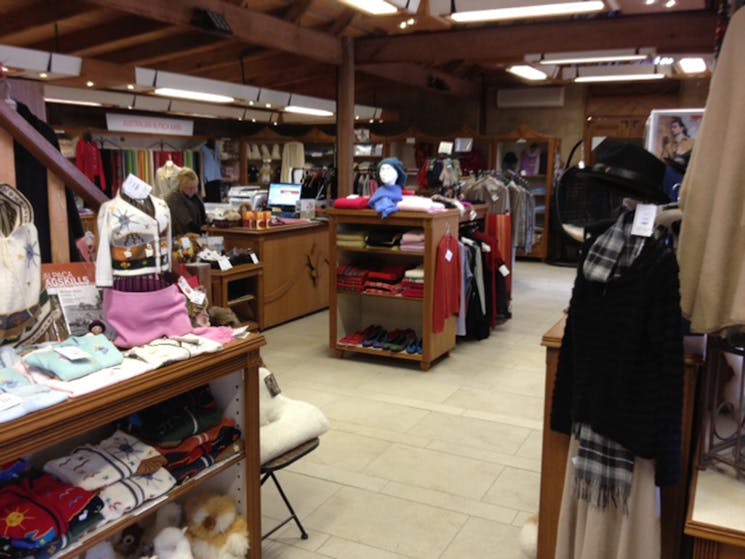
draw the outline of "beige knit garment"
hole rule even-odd
[[[730,21],[716,69],[712,78],[705,112],[681,190],[681,206],[684,216],[678,251],[680,270],[682,312],[691,320],[693,332],[715,332],[727,326],[745,323],[745,64],[742,57],[745,52],[745,9],[740,9]]]
[[[654,483],[654,460],[635,458],[631,492],[628,503],[629,512],[625,515],[612,505],[602,510],[589,503],[574,496],[574,470],[572,460],[577,454],[579,446],[577,439],[572,437],[569,448],[563,495],[557,532],[555,559],[660,559],[661,549],[661,532],[660,519],[657,512],[657,489]]]

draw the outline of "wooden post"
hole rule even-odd
[[[337,71],[337,119],[336,152],[338,196],[343,197],[352,192],[353,176],[354,115],[354,43],[352,39],[345,36],[342,40],[342,61]]]
[[[55,175],[51,172],[47,172],[48,205],[50,228],[52,232],[50,236],[52,263],[66,263],[70,262],[69,244],[69,229],[67,225],[67,203],[64,183]]]
[[[0,127],[0,183],[5,183],[10,185],[16,187],[14,153],[13,137],[4,129]]]

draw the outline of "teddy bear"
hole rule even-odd
[[[202,494],[188,500],[185,507],[187,530],[186,534],[190,542],[194,559],[244,559],[249,549],[248,529],[246,519],[242,515],[238,514],[235,500],[231,496],[214,494]]]

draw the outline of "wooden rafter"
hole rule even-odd
[[[198,41],[192,41],[190,45],[176,50],[169,49],[168,52],[159,48],[156,52],[151,51],[149,55],[138,58],[133,62],[140,66],[151,67],[160,67],[164,64],[175,59],[191,59],[193,65],[194,60],[202,58],[216,52],[224,52],[229,46],[235,46],[233,40],[229,39],[225,40],[217,38],[212,38],[212,40],[202,43]]]
[[[373,64],[357,65],[357,71],[373,75],[389,80],[456,96],[467,97],[477,97],[480,93],[480,87],[473,82],[439,71],[425,68],[412,64]]]
[[[176,29],[180,33],[154,41],[145,41],[135,46],[108,54],[105,58],[109,61],[125,64],[132,64],[142,66],[148,65],[149,61],[166,59],[174,54],[181,55],[181,51],[195,47],[205,48],[210,47],[214,48],[216,43],[222,42],[221,38]]]
[[[291,3],[282,16],[285,21],[292,23],[299,23],[301,19],[314,0],[296,0]]]
[[[342,36],[348,27],[352,25],[358,16],[358,11],[351,9],[347,9],[335,19],[328,29],[328,33],[337,37]]]
[[[2,14],[0,18],[0,39],[7,35],[23,30],[50,24],[63,19],[74,16],[88,9],[85,5],[80,2],[72,0],[68,1],[49,2],[44,0],[40,0],[26,6]]]
[[[91,0],[94,4],[170,24],[190,27],[194,9],[207,9],[222,14],[233,31],[233,37],[241,41],[287,52],[302,53],[305,57],[329,64],[339,64],[341,60],[341,48],[339,40],[325,33],[305,28],[259,12],[255,12],[218,0],[182,0],[175,2],[168,0]]]
[[[455,59],[482,61],[498,58],[518,60],[528,53],[599,50],[613,48],[632,48],[655,45],[660,53],[710,52],[715,25],[715,14],[711,12],[684,12],[644,16],[631,16],[592,20],[579,20],[485,27],[476,29],[378,38],[360,38],[356,46],[357,62],[361,64],[387,62],[442,63]],[[654,28],[654,36],[649,35]]]

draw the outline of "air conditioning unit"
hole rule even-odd
[[[507,89],[497,90],[497,108],[518,108],[541,107],[564,107],[564,101],[565,87],[533,87],[529,88]]]

